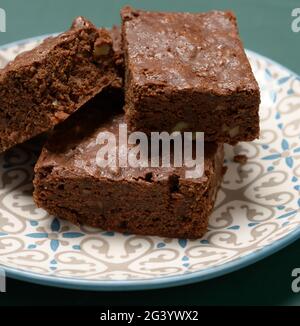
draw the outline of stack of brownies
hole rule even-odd
[[[223,175],[224,143],[235,144],[240,141],[251,141],[259,136],[259,118],[258,111],[260,100],[259,89],[244,51],[239,35],[235,16],[230,12],[213,11],[206,13],[165,13],[141,11],[126,7],[121,12],[122,28],[99,29],[82,17],[76,18],[70,30],[56,37],[49,38],[36,48],[19,56],[0,72],[0,153],[41,133],[51,131],[35,168],[34,197],[36,204],[52,214],[78,224],[85,224],[109,230],[159,236],[189,238],[199,238],[207,231],[208,221]],[[156,132],[205,132],[205,159],[203,176],[195,179],[185,178],[185,167],[152,168],[112,167],[101,168],[95,163],[99,145],[96,139],[100,132],[108,131],[117,135],[120,123],[127,123],[129,131]]]

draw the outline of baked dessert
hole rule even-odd
[[[202,177],[197,179],[185,179],[185,167],[153,168],[149,167],[141,168],[125,167],[121,168],[99,167],[96,160],[97,153],[100,147],[96,142],[100,132],[107,131],[117,135],[120,123],[124,123],[124,114],[114,110],[118,105],[112,103],[112,95],[106,97],[102,93],[98,98],[98,102],[90,103],[84,108],[75,113],[66,121],[58,126],[45,146],[35,167],[34,192],[34,198],[37,205],[52,214],[76,224],[84,224],[108,230],[147,235],[187,238],[197,238],[202,236],[207,230],[208,221],[224,171],[223,166],[223,144],[205,143],[205,171]]]
[[[213,11],[205,13],[167,13],[136,10],[126,6],[121,12],[122,22],[122,34],[126,68],[125,77],[126,116],[128,123],[133,129],[146,132],[157,131],[200,131],[205,133],[205,140],[234,144],[240,141],[251,141],[259,136],[259,114],[260,94],[258,85],[253,74],[239,35],[236,18],[232,12]]]
[[[115,25],[110,29],[108,29],[108,33],[109,32],[113,42],[113,59],[114,65],[117,70],[118,76],[117,83],[118,81],[120,86],[123,88],[125,66],[124,61],[124,55],[122,45],[122,40],[120,27]]]
[[[91,23],[81,16],[74,20],[70,30],[55,37],[47,38],[43,43],[32,50],[21,54],[13,61],[0,71],[0,153],[16,144],[21,143],[39,134],[48,130],[68,117],[85,103],[111,84],[115,86],[121,85],[121,80],[114,61],[113,41],[109,31],[103,29],[99,30]]]

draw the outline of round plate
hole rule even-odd
[[[261,136],[259,140],[250,143],[241,143],[234,147],[226,146],[226,164],[228,168],[222,187],[218,194],[217,202],[209,223],[209,230],[203,238],[196,240],[174,239],[113,233],[85,227],[79,228],[67,222],[47,214],[44,210],[35,208],[32,198],[32,184],[33,168],[36,157],[36,144],[31,142],[17,147],[0,156],[0,264],[10,277],[43,284],[70,288],[96,290],[132,290],[167,287],[201,281],[228,273],[255,262],[273,253],[299,238],[300,233],[300,79],[294,73],[274,62],[251,51],[247,51],[253,70],[261,88],[262,101],[260,110],[261,124]],[[35,46],[42,38],[35,38],[0,47],[0,64],[4,65],[16,55]],[[245,154],[249,158],[245,165],[232,161],[236,154]]]

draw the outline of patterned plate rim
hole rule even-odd
[[[4,266],[0,264],[1,268],[5,271],[7,276],[19,280],[49,286],[80,290],[103,291],[128,291],[152,289],[164,288],[189,284],[207,280],[221,276],[241,269],[257,262],[277,252],[294,242],[300,238],[300,227],[298,227],[283,238],[272,243],[256,251],[222,265],[203,270],[180,275],[170,276],[147,280],[138,280],[132,281],[128,280],[120,281],[97,281],[63,277],[49,276],[32,272],[23,271],[18,269]],[[32,41],[36,41],[56,34],[44,34],[44,35],[28,38],[6,44],[0,46],[1,50],[14,46],[27,43]],[[246,52],[252,54],[283,69],[292,75],[299,78],[299,75],[277,62],[253,51],[247,49]]]

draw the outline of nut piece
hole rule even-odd
[[[56,107],[59,106],[59,103],[57,99],[55,99],[52,103],[52,105]]]
[[[239,133],[239,126],[235,126],[235,127],[229,130],[229,134],[231,138],[232,138],[238,135]]]
[[[68,118],[69,116],[69,114],[62,111],[59,111],[55,113],[55,117],[58,121],[62,121]]]
[[[102,28],[98,30],[98,35],[99,35],[95,43],[94,48],[94,58],[97,59],[101,58],[101,57],[110,55],[113,56],[113,42],[111,37],[109,33],[106,29]]]
[[[102,56],[106,56],[110,53],[111,49],[111,46],[108,44],[103,44],[99,45],[95,45],[94,52],[94,57],[97,58],[98,58]]]
[[[224,123],[222,126],[222,131],[225,132],[229,131],[229,127]]]
[[[224,132],[228,132],[230,137],[232,138],[238,135],[240,130],[239,126],[236,126],[230,129],[230,127],[224,123],[222,126],[222,131]]]
[[[172,131],[174,132],[179,131],[179,132],[183,130],[188,128],[189,125],[185,122],[180,122],[176,124]]]
[[[87,19],[82,16],[78,16],[80,17],[75,18],[72,24],[72,27],[71,28],[77,29],[81,29],[86,28],[93,27],[92,23],[90,23]]]

